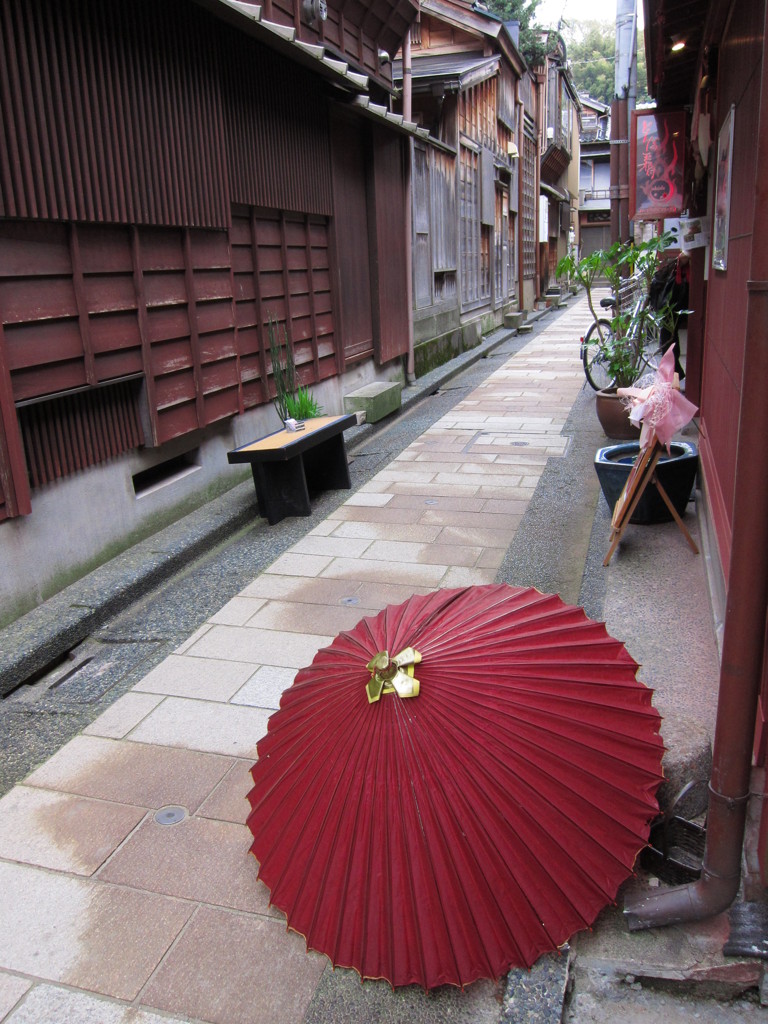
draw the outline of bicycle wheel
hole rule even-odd
[[[586,379],[594,390],[600,390],[608,387],[613,383],[613,379],[607,368],[605,357],[604,346],[613,336],[611,324],[609,320],[601,319],[591,325],[582,342],[582,360]],[[602,334],[602,343],[598,329],[598,323]]]

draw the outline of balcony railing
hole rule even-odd
[[[591,190],[582,190],[582,201],[584,202],[592,200],[609,200],[611,196],[610,193],[610,189],[593,189]]]

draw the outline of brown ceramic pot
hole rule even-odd
[[[628,412],[618,395],[615,388],[609,388],[596,392],[596,408],[598,419],[607,437],[619,440],[635,440],[639,438],[640,429],[631,423]]]

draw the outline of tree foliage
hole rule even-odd
[[[513,20],[520,22],[520,51],[532,67],[540,63],[552,39],[549,30],[559,31],[566,43],[568,58],[576,88],[607,104],[611,104],[615,91],[614,65],[615,57],[615,22],[592,20],[573,22],[561,21],[558,26],[543,26],[536,23],[536,10],[541,0],[487,0],[488,10],[507,21]],[[643,32],[638,32],[638,72],[637,103],[643,103],[651,101],[647,91],[645,55]]]
[[[536,65],[541,61],[546,51],[546,34],[542,39],[542,29],[535,24],[536,11],[540,0],[487,0],[488,10],[502,18],[504,22],[513,20],[520,22],[520,51],[530,65]]]
[[[595,99],[610,104],[615,94],[614,62],[615,58],[615,23],[590,20],[563,24],[561,30],[567,46],[568,58],[575,84],[580,92],[585,92]],[[637,57],[638,63],[637,103],[648,102],[643,32],[639,32],[638,37]]]
[[[575,84],[580,92],[586,92],[591,97],[609,105],[614,95],[615,25],[594,21],[587,21],[572,24],[562,29],[566,41],[568,58]]]

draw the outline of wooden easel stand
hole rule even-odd
[[[646,488],[653,482],[657,490],[694,553],[699,554],[698,548],[658,478],[656,469],[664,450],[655,437],[653,443],[640,452],[633,466],[620,496],[616,503],[611,522],[610,546],[602,565],[607,566]]]

